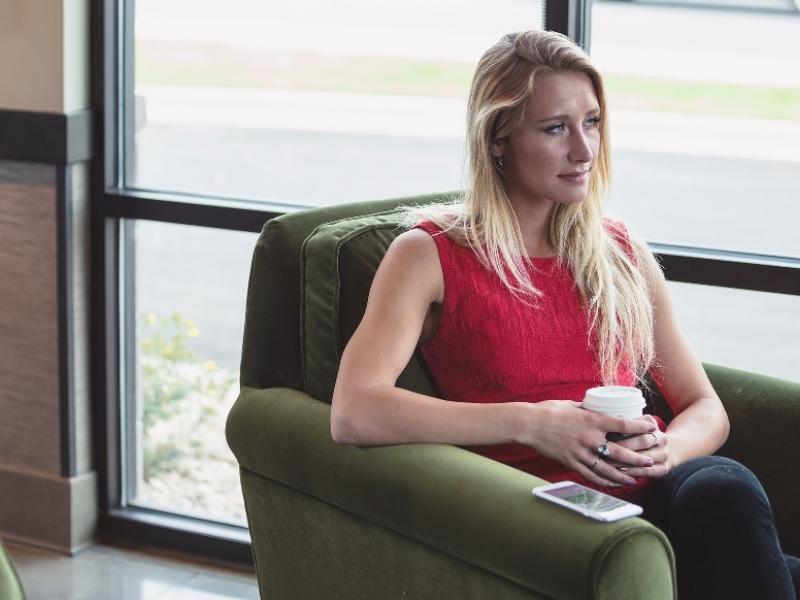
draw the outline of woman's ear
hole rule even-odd
[[[497,140],[491,144],[491,152],[494,157],[504,156],[505,152],[505,142]]]

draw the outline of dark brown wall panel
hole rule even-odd
[[[55,474],[60,474],[59,391],[55,166],[35,163],[0,161],[0,468],[40,471]]]

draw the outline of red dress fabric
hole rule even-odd
[[[527,306],[515,298],[492,271],[484,267],[469,248],[458,244],[431,222],[426,221],[415,226],[432,235],[437,247],[444,280],[444,296],[440,321],[434,336],[419,346],[442,399],[453,401],[489,403],[513,401],[536,402],[555,399],[582,401],[587,389],[602,385],[599,366],[589,333],[589,317],[569,269],[555,258],[533,258],[533,284],[545,294],[536,301],[537,307]],[[577,473],[520,443],[464,447],[469,450],[551,481],[571,480],[634,502],[643,502],[653,479],[640,477],[636,484],[617,488],[597,486]],[[623,224],[607,219],[606,226],[630,256],[634,256]],[[619,368],[616,385],[634,385],[634,374],[626,363]]]

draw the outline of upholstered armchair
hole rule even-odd
[[[0,540],[0,599],[5,600],[24,600],[25,596],[19,579],[12,563],[3,545],[2,540]]]
[[[665,534],[639,517],[603,525],[531,497],[531,489],[544,481],[455,446],[432,444],[362,447],[336,445],[330,435],[330,401],[341,351],[363,315],[372,276],[388,245],[399,232],[395,210],[400,204],[432,202],[450,195],[431,196],[336,206],[281,216],[265,224],[254,252],[249,285],[241,371],[241,392],[227,420],[227,441],[238,459],[256,568],[262,596],[274,600],[308,598],[344,599],[587,598],[654,600],[676,597],[674,556]],[[800,484],[796,433],[800,428],[800,385],[708,364],[706,369],[733,422],[730,439],[721,453],[740,460],[756,472],[769,492],[786,552],[800,553]],[[418,352],[397,381],[399,386],[432,395],[437,394]],[[651,408],[667,420],[671,417],[662,398],[651,398]]]

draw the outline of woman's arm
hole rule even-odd
[[[640,443],[650,443],[645,435],[640,440],[632,439],[625,445],[632,449],[643,450],[655,460],[655,466],[643,469],[631,468],[627,471],[633,475],[662,477],[673,467],[692,458],[712,454],[724,444],[729,432],[729,422],[723,406],[706,375],[699,359],[679,327],[665,278],[654,256],[644,243],[637,240],[637,250],[652,292],[654,307],[654,330],[656,362],[651,371],[652,377],[670,406],[675,416],[667,428],[666,435],[658,435],[659,446],[651,449],[641,448]]]
[[[419,340],[424,322],[432,303],[440,301],[443,293],[443,282],[435,241],[422,230],[412,230],[397,237],[387,251],[375,275],[364,316],[343,352],[332,399],[331,432],[336,442],[362,445],[419,442],[434,442],[470,445],[511,442],[514,408],[506,404],[490,405],[450,402],[395,387],[397,378],[409,361]]]

